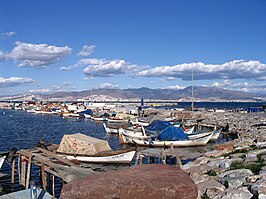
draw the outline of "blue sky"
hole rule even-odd
[[[266,93],[266,45],[266,0],[260,0],[169,0],[165,1],[151,0],[140,1],[116,0],[105,1],[101,0],[89,1],[74,0],[40,1],[29,0],[25,1],[13,0],[1,0],[0,5],[0,95],[6,95],[24,93],[88,90],[94,88],[137,88],[141,87],[158,88],[171,88],[180,89],[191,85],[191,72],[193,67],[194,75],[194,85],[203,86],[215,86],[228,89],[262,93]]]

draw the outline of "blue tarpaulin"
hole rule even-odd
[[[79,115],[84,115],[85,114],[92,115],[93,113],[94,112],[90,109],[89,109],[79,112]]]
[[[146,131],[150,133],[157,133],[163,130],[171,125],[171,123],[167,121],[157,120],[154,121],[149,125],[145,128]]]
[[[181,129],[183,128],[178,127],[170,126],[168,127],[162,131],[160,133],[157,137],[158,140],[165,141],[174,141],[189,140],[188,135]]]

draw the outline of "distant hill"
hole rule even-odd
[[[58,92],[50,94],[37,94],[33,95],[36,99],[44,100],[53,99],[66,100],[89,99],[98,95],[98,99],[139,99],[143,98],[145,99],[168,100],[177,100],[190,101],[192,94],[192,86],[182,89],[178,90],[172,89],[152,89],[145,87],[140,88],[120,89],[97,89],[81,91],[65,92]],[[229,90],[213,87],[193,86],[193,94],[195,101],[251,101],[260,101],[260,97],[266,100],[266,95],[259,95],[245,92]],[[22,95],[12,96],[12,99],[20,100],[27,100],[32,98],[32,94],[30,95]],[[9,97],[2,97],[0,100],[7,99]]]
[[[51,98],[70,98],[68,97],[77,98],[84,98],[89,97],[92,95],[97,95],[108,96],[113,98],[124,99],[140,98],[149,99],[174,100],[178,100],[182,98],[187,99],[191,99],[192,91],[192,86],[180,90],[170,89],[152,89],[145,87],[140,88],[120,89],[97,89],[84,91],[70,92],[59,92],[51,94],[48,96]],[[255,94],[239,91],[235,91],[223,89],[214,87],[193,86],[193,95],[195,99],[200,99],[209,100],[213,99],[230,100],[255,100],[261,97],[266,97],[264,96],[259,96]],[[48,95],[41,95],[47,99]]]

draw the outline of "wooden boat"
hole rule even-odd
[[[0,153],[0,170],[5,160],[6,156],[6,154],[2,154],[2,156]]]
[[[93,117],[89,114],[84,114],[84,117],[87,119],[91,119]]]
[[[110,134],[118,134],[119,132],[118,128],[107,127],[105,123],[103,123],[103,126],[106,132]]]
[[[210,137],[210,141],[216,141],[220,135],[223,129],[224,128],[221,128],[213,132],[213,134],[211,138]]]
[[[82,162],[97,163],[101,163],[116,164],[114,163],[121,164],[129,164],[132,160],[136,152],[137,151],[128,151],[126,152],[124,151],[120,153],[115,152],[117,153],[107,154],[109,153],[102,154],[102,156],[98,155],[93,156],[71,155],[65,155],[63,156],[70,160],[74,160]]]
[[[95,163],[103,163],[107,164],[112,163],[127,164],[131,162],[134,157],[136,150],[121,150],[113,151],[110,147],[107,141],[95,138],[83,134],[77,133],[79,134],[72,134],[64,135],[57,150],[57,153],[66,158],[70,160],[75,160],[84,162]]]
[[[133,131],[120,128],[119,131],[119,133],[120,143],[124,144],[129,143],[134,143],[132,139],[145,140],[150,139],[155,137],[157,135],[147,135],[144,128],[142,128],[142,131]],[[201,132],[203,133],[198,133],[188,134],[188,138],[192,140],[193,139],[197,139],[205,136],[211,133],[212,132]],[[187,131],[190,131],[188,132],[193,131],[194,127],[193,127]],[[188,133],[184,131],[186,134]],[[213,137],[212,135],[211,139]]]
[[[138,118],[135,118],[135,120],[130,120],[131,124],[135,126],[148,126],[150,123],[146,121],[139,120]]]
[[[104,117],[100,117],[92,116],[91,119],[97,121],[108,121],[108,118]]]
[[[118,133],[119,131],[119,140],[121,144],[134,143],[132,139],[137,139],[141,140],[150,139],[151,137],[152,136],[148,136],[145,132],[145,130],[142,126],[141,129],[134,130],[128,129],[119,128]]]
[[[177,141],[164,141],[156,140],[152,141],[151,139],[149,140],[143,140],[132,138],[132,142],[138,145],[145,146],[163,147],[170,147],[171,145],[174,147],[180,147],[195,146],[199,146],[206,145],[210,139],[213,133],[212,132],[202,137],[193,139]]]
[[[127,120],[113,117],[109,117],[108,119],[108,123],[125,123],[129,121]]]

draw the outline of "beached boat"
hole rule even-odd
[[[70,160],[75,160],[83,162],[96,163],[104,163],[108,164],[110,163],[127,164],[131,162],[136,152],[135,150],[121,150],[113,151],[110,147],[107,141],[95,138],[83,134],[77,133],[79,134],[74,134],[64,135],[57,150],[57,153]]]
[[[175,127],[173,126],[169,126],[158,134],[155,139],[148,139],[142,140],[144,139],[131,138],[133,143],[138,144],[136,145],[153,146],[170,146],[172,145],[176,147],[181,146],[194,146],[205,145],[210,139],[213,133],[214,132],[211,132],[198,138],[189,138],[189,136],[180,128]]]
[[[147,146],[164,147],[168,147],[172,145],[174,147],[180,147],[195,146],[199,146],[206,145],[210,139],[213,133],[210,133],[205,136],[199,138],[186,140],[175,141],[171,141],[151,140],[141,140],[132,138],[132,142],[138,145],[143,146]]]
[[[154,138],[158,135],[157,134],[153,134],[147,135],[143,126],[141,131],[136,131],[125,129],[120,128],[119,131],[119,135],[120,143],[124,144],[129,143],[134,143],[132,139],[132,138],[140,140],[145,140]],[[198,133],[188,134],[188,138],[191,139],[197,139],[203,137],[204,137],[210,133],[212,132],[201,132],[203,133]],[[193,131],[194,127],[191,127],[193,128],[186,130],[189,131]],[[181,128],[179,127],[175,127],[178,128],[181,130]],[[184,133],[185,133],[187,134],[188,133],[184,131]],[[215,139],[214,137],[213,140]]]

